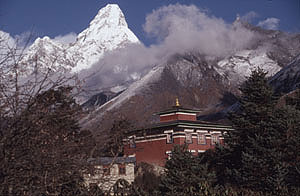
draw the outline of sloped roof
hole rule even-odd
[[[196,129],[205,130],[205,129],[209,130],[213,130],[226,131],[233,130],[233,127],[231,126],[214,123],[212,123],[204,121],[198,121],[180,120],[176,120],[174,121],[162,122],[143,127],[127,132],[128,137],[129,136],[134,134],[141,135],[155,134],[161,131],[158,130],[165,129],[183,128],[190,129]]]
[[[228,129],[232,129],[232,127],[230,126],[214,123],[212,123],[204,121],[198,121],[180,120],[174,120],[176,121],[163,122],[154,124],[148,127],[148,129],[158,128],[171,126],[184,127],[203,128],[213,128],[215,129],[220,128],[225,130]]]
[[[159,115],[161,115],[171,113],[179,112],[192,113],[196,114],[197,113],[201,112],[201,110],[197,110],[184,108],[179,106],[173,106],[171,109],[165,110],[154,114]]]
[[[97,165],[108,165],[113,163],[114,164],[118,164],[131,163],[135,163],[136,161],[136,157],[99,157],[97,158],[90,158],[86,161],[89,163]]]

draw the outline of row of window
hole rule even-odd
[[[202,144],[205,145],[206,143],[206,135],[203,133],[198,133],[197,136],[197,142],[198,144]],[[185,134],[185,142],[189,144],[193,143],[192,134],[193,133],[187,132]],[[213,145],[220,142],[219,139],[219,134],[212,134],[211,137],[211,144]],[[168,144],[169,143],[173,143],[173,135],[172,133],[168,133],[166,139]]]
[[[123,165],[119,164],[118,167],[118,175],[126,175],[126,169],[125,165]],[[103,168],[103,175],[110,175],[111,171],[109,170],[111,170],[111,166],[109,165],[104,165]]]
[[[206,137],[205,133],[197,133],[197,143],[200,144],[205,145],[207,144]],[[218,134],[212,134],[211,137],[211,144],[214,145],[219,143],[220,141],[219,137],[221,136]],[[185,142],[189,144],[193,143],[192,134],[191,132],[186,132],[185,135]],[[167,133],[166,138],[166,142],[169,144],[173,143],[173,133]],[[129,144],[130,148],[136,148],[135,137],[131,137],[129,140]]]

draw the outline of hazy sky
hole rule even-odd
[[[117,3],[124,13],[129,27],[137,36],[141,41],[147,45],[151,44],[155,41],[145,31],[143,27],[146,22],[145,18],[155,10],[164,5],[174,4],[179,3],[183,5],[189,5],[194,4],[200,9],[217,18],[221,18],[228,23],[232,23],[238,14],[248,20],[253,24],[262,26],[271,29],[277,29],[292,32],[300,32],[300,0],[117,0],[108,1],[104,0],[0,0],[0,29],[11,34],[13,36],[19,35],[33,30],[38,36],[48,36],[52,38],[72,33],[76,35],[87,27],[89,23],[97,13],[99,9],[110,3]]]

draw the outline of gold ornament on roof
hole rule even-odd
[[[174,106],[179,107],[180,106],[179,101],[178,97],[177,99],[176,97],[176,105]]]

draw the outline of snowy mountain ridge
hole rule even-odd
[[[39,58],[40,62],[47,68],[50,63],[52,70],[61,69],[61,67],[73,72],[78,72],[84,69],[88,69],[102,58],[105,52],[124,47],[128,44],[136,44],[140,43],[138,39],[128,27],[124,15],[118,5],[114,4],[108,4],[106,7],[102,8],[90,23],[88,28],[79,33],[75,42],[70,44],[63,44],[53,40],[46,36],[42,38],[37,38],[33,44],[29,48],[23,62],[31,62]]]
[[[92,116],[89,115],[82,119],[82,122],[87,121],[92,122],[88,119],[96,120],[104,115],[108,112],[112,110],[122,106],[125,102],[129,100],[136,95],[138,95],[142,92],[147,91],[151,85],[159,80],[164,69],[164,66],[157,66],[149,71],[146,75],[139,80],[135,82],[127,88],[124,92],[110,100],[105,103],[96,109],[95,112],[99,111],[101,112],[97,115],[97,118],[92,117],[93,113],[92,112]]]
[[[72,71],[79,72],[80,70],[89,68],[93,64],[97,62],[103,56],[105,52],[124,47],[128,44],[135,43],[139,43],[139,40],[129,28],[126,22],[125,17],[118,5],[114,4],[108,4],[107,6],[99,10],[98,14],[95,17],[90,23],[89,27],[80,33],[77,37],[75,44],[69,49],[77,51],[82,54],[82,59],[78,63],[76,67],[74,67]]]
[[[46,70],[50,68],[53,72],[62,71],[65,73],[73,69],[77,64],[81,57],[80,53],[76,52],[70,53],[67,46],[63,44],[56,42],[52,40],[47,36],[41,38],[37,38],[34,43],[30,46],[23,59],[21,63],[27,66],[28,74],[36,68],[40,71]]]
[[[259,67],[268,73],[267,76],[272,76],[276,74],[281,68],[278,64],[278,63],[268,57],[267,53],[263,51],[255,50],[243,50],[235,53],[235,54],[228,57],[222,60],[217,63],[218,66],[215,67],[216,71],[221,75],[228,78],[230,82],[231,81],[239,84],[243,82],[246,78],[247,77],[249,77],[252,71]]]

